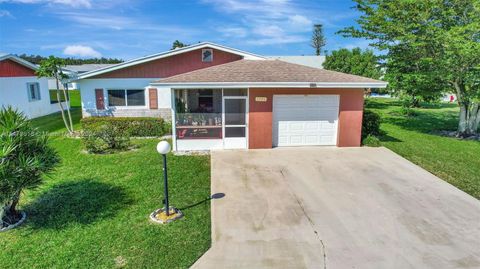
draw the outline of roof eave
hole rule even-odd
[[[153,82],[149,85],[156,86],[176,88],[224,88],[229,87],[233,88],[238,87],[251,87],[274,88],[386,88],[388,84],[387,82],[174,82],[176,83],[168,82]]]
[[[11,60],[16,62],[35,71],[38,70],[38,66],[34,64],[20,58],[19,57],[12,54],[7,54],[0,57],[0,61],[5,60]]]

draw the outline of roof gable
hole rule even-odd
[[[16,77],[31,76],[35,76],[35,71],[37,70],[37,66],[14,55],[8,54],[0,56],[0,77]]]
[[[229,53],[237,55],[244,59],[255,60],[261,60],[265,59],[264,57],[236,49],[208,42],[204,42],[189,46],[168,51],[147,56],[138,58],[108,67],[95,70],[78,75],[78,79],[82,79],[95,77],[99,77],[99,75],[105,74],[114,71],[135,66],[153,61],[160,59],[182,54],[201,49],[206,48],[210,48]]]
[[[33,70],[37,70],[38,68],[38,66],[27,61],[15,55],[11,54],[2,54],[4,55],[0,55],[0,61],[9,60],[13,61],[28,68]]]
[[[147,78],[156,79],[168,77],[175,75],[213,66],[235,61],[241,60],[242,56],[228,52],[211,48],[213,55],[212,61],[206,62],[202,61],[202,51],[208,48],[200,48],[198,49],[154,60],[112,71],[91,77],[92,79],[104,78]]]

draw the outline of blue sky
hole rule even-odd
[[[175,39],[189,44],[201,41],[209,41],[264,55],[312,55],[315,51],[308,45],[313,23],[320,23],[324,25],[327,42],[326,49],[330,51],[343,47],[367,47],[369,43],[364,40],[345,38],[334,33],[346,26],[355,25],[355,20],[360,15],[350,7],[355,4],[349,0],[221,0],[179,0],[175,1],[153,0],[0,0],[0,52],[22,54],[20,53],[78,57],[113,57],[129,59],[168,50]]]

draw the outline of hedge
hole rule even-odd
[[[375,112],[366,109],[363,114],[362,131],[362,140],[369,136],[369,135],[374,136],[379,136],[380,134],[380,127],[381,119],[379,115]]]
[[[165,121],[161,118],[139,117],[90,117],[81,119],[82,128],[85,133],[90,133],[98,131],[101,127],[106,126],[119,131],[119,133],[134,137],[157,137],[172,133],[171,132],[171,124]]]

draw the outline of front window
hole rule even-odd
[[[28,97],[30,102],[35,101],[41,100],[40,92],[40,88],[39,83],[27,83]]]
[[[108,102],[109,106],[145,106],[145,90],[141,89],[112,89],[108,91]]]

